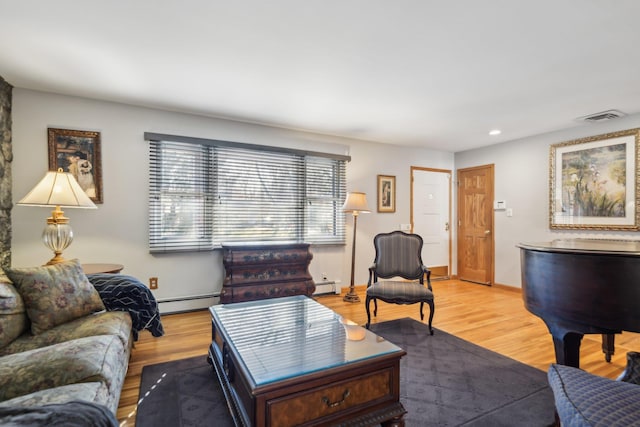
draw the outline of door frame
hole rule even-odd
[[[453,174],[452,170],[414,166],[410,166],[410,213],[411,233],[414,229],[414,196],[413,191],[414,171],[422,171],[449,174],[449,183],[448,188],[449,192],[448,197],[449,201],[448,206],[448,222],[449,226],[448,233],[448,265],[447,278],[452,278],[453,261],[452,256],[452,199],[453,195],[452,191],[453,183]]]
[[[457,169],[456,174],[456,213],[457,217],[456,242],[456,276],[459,276],[460,253],[463,253],[462,248],[464,247],[461,243],[460,233],[459,231],[462,224],[461,218],[464,218],[460,211],[461,207],[460,198],[460,172],[470,171],[478,169],[489,169],[491,176],[490,201],[490,209],[491,213],[490,217],[491,223],[491,249],[490,253],[491,257],[491,261],[489,269],[489,283],[472,282],[492,286],[495,282],[495,211],[493,206],[495,195],[495,168],[494,164],[486,164],[470,167]]]

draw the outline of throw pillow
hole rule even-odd
[[[73,260],[47,266],[20,269],[16,268],[5,269],[6,274],[12,281],[23,299],[28,317],[31,321],[31,332],[35,335],[72,320],[105,309],[98,293],[88,280],[78,260]]]

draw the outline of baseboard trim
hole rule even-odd
[[[523,292],[522,291],[522,289],[518,287],[502,284],[495,283],[491,286],[498,288],[509,291],[519,293]]]
[[[218,298],[220,297],[220,292],[215,292],[217,293],[199,295],[187,296],[178,297],[174,298],[170,298],[158,299],[156,300],[158,304],[164,303],[179,302],[195,300],[203,299]]]

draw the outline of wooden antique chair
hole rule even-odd
[[[369,278],[367,286],[365,304],[367,315],[367,321],[366,328],[368,329],[371,321],[370,310],[370,302],[374,302],[374,316],[377,316],[377,299],[388,303],[403,304],[411,304],[420,303],[420,310],[421,320],[424,320],[423,306],[426,302],[430,308],[430,314],[428,324],[431,336],[433,334],[432,321],[434,313],[434,297],[430,280],[430,272],[422,262],[421,255],[423,240],[418,234],[409,234],[399,231],[388,233],[382,233],[374,236],[374,244],[376,253],[374,263],[369,269]],[[380,280],[378,279],[393,279],[397,280]],[[426,287],[424,282],[426,274]],[[405,280],[396,279],[401,278]]]

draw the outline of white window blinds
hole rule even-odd
[[[212,232],[213,216],[212,204],[213,178],[211,165],[212,159],[209,147],[185,143],[164,142],[150,144],[149,224],[149,244],[152,252],[166,252],[186,250],[213,250]]]
[[[218,145],[205,143],[160,141],[150,140],[150,212],[149,216],[150,252],[210,250],[222,243],[241,242],[267,242],[302,241],[314,244],[328,244],[345,243],[345,214],[340,210],[346,196],[346,181],[345,160],[299,153],[258,147],[243,148],[242,144],[232,143]]]

